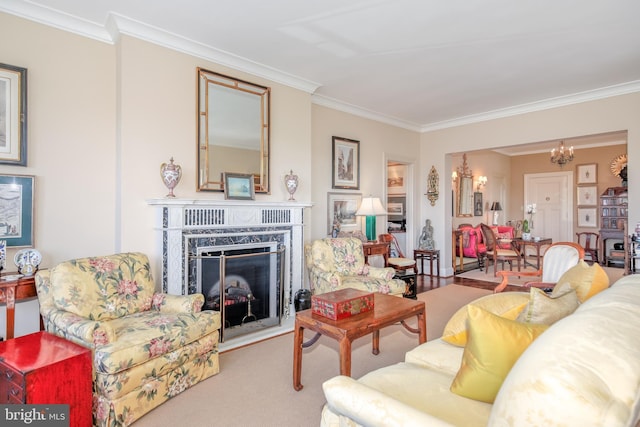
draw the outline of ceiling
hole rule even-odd
[[[312,102],[419,131],[430,130],[615,95],[640,91],[640,3],[636,0],[543,0],[524,2],[509,0],[371,0],[363,1],[325,0],[242,0],[226,1],[204,0],[1,0],[0,10],[110,43],[115,43],[121,34],[134,36],[313,93]]]

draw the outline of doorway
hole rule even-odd
[[[414,203],[410,195],[413,194],[413,164],[405,160],[398,160],[386,159],[385,179],[386,185],[385,191],[386,197],[386,203],[388,215],[385,229],[394,235],[404,256],[409,257],[413,256],[412,248],[414,247],[414,228],[412,223]],[[395,249],[392,244],[392,255],[393,257]]]
[[[524,174],[524,208],[525,218],[530,221],[529,226],[533,237],[552,238],[553,242],[564,241],[573,241],[572,233],[573,229],[573,199],[572,195],[573,183],[573,172],[560,172]],[[535,211],[533,215],[527,213],[527,207],[535,205]]]

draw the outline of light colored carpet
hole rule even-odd
[[[161,427],[165,426],[214,427],[221,426],[302,427],[319,425],[321,410],[325,402],[322,387],[323,382],[339,374],[339,348],[337,342],[324,336],[313,346],[303,350],[302,391],[296,392],[292,385],[293,334],[289,333],[253,345],[223,353],[220,357],[221,370],[219,374],[204,381],[160,406],[134,423],[134,427]],[[352,376],[357,379],[372,370],[403,361],[405,353],[418,345],[417,335],[409,333],[399,324],[381,330],[380,354],[376,356],[371,353],[371,336],[363,337],[353,342],[352,361]],[[427,308],[427,327],[429,340],[440,336],[448,319],[459,308],[473,300],[491,293],[487,290],[450,284],[418,295],[419,299],[425,301]],[[314,333],[305,333],[305,340],[312,337]],[[408,322],[415,325],[415,321]]]
[[[488,271],[486,274],[484,269],[477,269],[462,273],[457,275],[458,277],[498,283],[502,280],[502,276],[494,276],[493,271],[493,265],[489,265]],[[624,269],[611,267],[603,267],[609,278],[611,284],[612,284],[624,275]],[[513,276],[509,278],[509,284],[514,285],[520,285],[530,281],[535,280],[535,278],[523,276],[524,277],[517,277]],[[520,270],[522,271],[532,272],[537,270],[529,266]],[[501,268],[500,264],[498,264],[498,270],[502,269]],[[508,264],[505,264],[505,268],[508,269]],[[517,267],[513,269],[517,272]]]

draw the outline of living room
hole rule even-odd
[[[625,131],[629,163],[640,157],[640,87],[638,83],[585,94],[572,103],[560,102],[531,105],[517,113],[489,116],[484,121],[460,120],[445,124],[410,128],[340,109],[314,98],[314,86],[307,81],[255,74],[208,51],[189,50],[142,36],[124,26],[112,36],[103,28],[94,38],[29,19],[2,5],[0,16],[0,35],[5,42],[0,48],[0,62],[28,69],[28,160],[26,168],[0,164],[2,174],[35,176],[34,246],[42,255],[41,268],[49,268],[67,259],[129,251],[143,252],[150,256],[154,277],[160,278],[162,264],[155,210],[147,201],[164,198],[167,192],[158,173],[160,165],[172,158],[182,167],[182,178],[175,191],[178,198],[224,201],[223,193],[197,192],[196,95],[198,66],[271,88],[271,194],[256,194],[256,201],[285,202],[289,197],[283,178],[291,170],[300,177],[295,199],[314,204],[305,210],[304,242],[327,236],[327,193],[332,191],[332,136],[339,136],[360,141],[360,189],[344,192],[385,197],[387,159],[413,164],[411,224],[407,224],[409,247],[415,247],[415,240],[426,219],[432,220],[436,245],[442,252],[443,275],[451,275],[452,185],[449,174],[460,164],[451,154]],[[640,222],[640,186],[640,170],[629,170],[629,224]],[[38,330],[37,303],[31,300],[25,310],[17,310],[16,336]],[[439,200],[432,206],[424,195],[431,166],[439,172]],[[508,205],[514,217],[521,208],[517,200]],[[8,248],[7,259],[12,260],[17,248]],[[378,221],[378,234],[384,230],[384,221]],[[0,312],[0,329],[5,317]]]

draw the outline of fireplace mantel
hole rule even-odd
[[[195,292],[189,283],[189,274],[188,261],[193,243],[199,239],[216,238],[248,238],[277,239],[286,246],[285,271],[284,319],[289,319],[293,310],[293,294],[303,286],[304,258],[303,247],[304,209],[311,207],[312,203],[292,201],[277,202],[224,200],[177,199],[155,199],[147,200],[148,204],[156,208],[156,212],[154,228],[159,231],[158,235],[157,254],[162,258],[162,287],[165,292],[181,295]],[[273,328],[273,335],[283,333],[282,328]],[[265,338],[259,335],[255,340]]]

